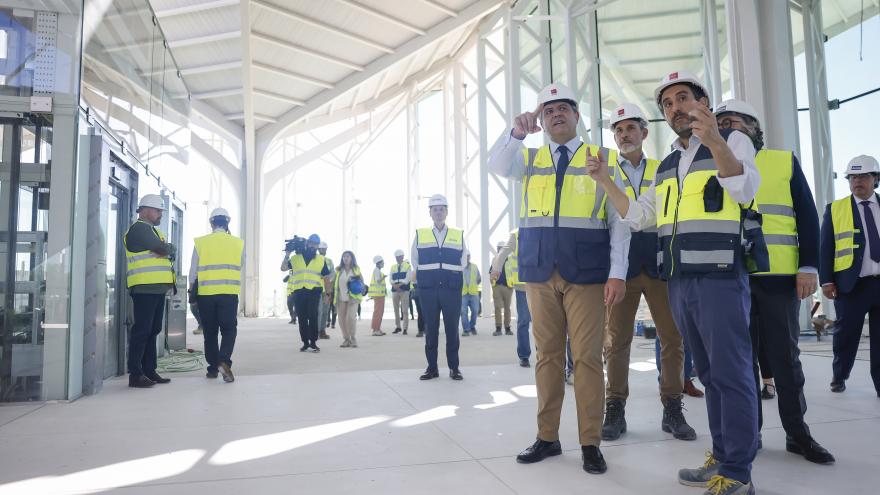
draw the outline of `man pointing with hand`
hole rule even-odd
[[[575,94],[562,85],[550,84],[538,94],[538,109],[517,116],[512,130],[501,136],[490,152],[489,169],[493,174],[523,182],[518,245],[518,279],[525,283],[538,354],[535,370],[538,401],[538,440],[516,457],[519,463],[533,463],[561,453],[558,431],[565,386],[563,376],[567,330],[573,355],[579,435],[584,470],[593,474],[606,472],[606,463],[599,449],[603,416],[604,392],[602,353],[606,308],[622,300],[625,290],[630,231],[613,207],[606,207],[606,191],[586,173],[587,148],[576,133],[579,116]],[[522,142],[528,134],[540,132],[542,125],[552,143],[540,148],[525,148]]]

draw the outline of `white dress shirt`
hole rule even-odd
[[[880,275],[880,264],[871,259],[870,254],[871,245],[868,236],[865,220],[865,214],[864,207],[861,203],[863,201],[853,195],[862,224],[862,230],[864,235],[865,243],[863,254],[862,265],[860,272],[860,277],[873,276]],[[878,205],[877,195],[873,192],[867,200],[871,203],[868,205],[872,213],[876,225],[880,230],[880,205]]]
[[[727,137],[727,143],[737,160],[742,164],[743,174],[724,178],[718,177],[719,183],[731,197],[735,201],[742,204],[749,204],[755,197],[761,180],[760,175],[755,165],[754,158],[756,152],[752,141],[743,133],[739,131],[734,131]],[[649,189],[636,200],[629,198],[629,209],[623,221],[634,230],[641,230],[651,227],[655,227],[657,222],[655,206],[656,182]],[[672,146],[673,150],[681,152],[678,170],[679,189],[686,175],[701,144],[698,136],[692,135],[689,140],[687,148],[682,147],[677,138]]]
[[[489,155],[488,169],[493,174],[513,180],[521,181],[526,171],[526,165],[522,151],[524,147],[522,141],[513,137],[510,131],[506,133],[499,138],[490,150]],[[628,266],[628,257],[631,234],[629,227],[622,222],[619,214],[609,200],[606,204],[607,224],[610,236],[610,265],[609,278],[625,280]],[[573,157],[576,151],[583,143],[578,136],[564,144],[568,150],[569,159]],[[550,147],[553,163],[557,163],[560,155],[559,150],[560,144],[551,141]]]
[[[431,227],[438,247],[443,247],[448,230],[448,226],[444,224],[440,230],[435,226]],[[415,234],[411,248],[411,265],[413,266],[413,270],[418,270],[419,263],[418,258],[418,234]],[[467,265],[467,255],[468,251],[466,247],[464,238],[462,238],[462,249],[461,266],[463,267]],[[419,283],[417,279],[415,283]]]

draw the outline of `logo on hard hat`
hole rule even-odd
[[[625,113],[625,111],[623,107],[622,107],[617,110],[617,115],[619,116],[623,116]]]
[[[669,80],[674,80],[678,78],[679,76],[678,72],[674,72],[669,75]]]
[[[553,95],[557,95],[557,89],[555,88],[551,88],[550,90],[550,94]]]
[[[860,165],[855,165],[855,164],[851,166],[852,171],[853,170],[861,170],[862,166]]]

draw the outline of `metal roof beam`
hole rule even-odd
[[[338,65],[357,71],[364,71],[364,66],[357,64],[326,54],[300,46],[273,36],[255,31],[251,31],[252,38],[266,42],[283,48],[292,50]]]
[[[240,86],[235,88],[230,88],[196,93],[192,93],[192,98],[203,100],[238,95],[242,94],[243,90]]]
[[[189,5],[158,10],[154,12],[157,18],[164,18],[212,10],[239,5],[239,0],[213,0],[205,2]]]
[[[242,34],[240,30],[226,32],[213,34],[178,40],[170,41],[168,43],[169,48],[178,48],[227,40],[240,39]]]
[[[389,54],[394,53],[394,49],[388,47],[358,35],[340,29],[298,13],[278,6],[262,0],[251,0],[251,3],[265,9],[307,25],[324,30],[361,44]]]
[[[498,8],[502,4],[502,0],[477,0],[461,11],[459,16],[447,19],[437,24],[427,31],[425,36],[416,37],[400,46],[395,53],[378,59],[366,66],[365,71],[353,74],[338,82],[332,90],[324,91],[312,97],[306,105],[292,110],[280,117],[277,123],[262,128],[258,133],[258,139],[264,146],[289,126],[296,123],[322,108],[331,101],[347,93],[376,75],[383,73],[390,67],[402,61],[438,40],[466,25],[472,23]]]
[[[256,69],[260,69],[269,72],[295,79],[309,84],[327,89],[332,89],[334,86],[330,83],[289,71],[285,69],[258,62],[252,62],[251,66]]]
[[[274,117],[258,114],[254,114],[252,119],[273,123],[277,121]],[[224,118],[228,120],[246,120],[243,112],[232,114],[224,114]]]
[[[419,35],[424,35],[425,31],[415,26],[398,19],[391,16],[375,10],[371,7],[366,6],[356,2],[353,0],[336,0],[336,1],[365,13],[371,15],[409,31]]]
[[[452,9],[438,3],[432,0],[418,0],[423,3],[433,8],[442,12],[450,17],[456,17],[460,14]]]
[[[635,59],[620,60],[617,65],[631,65],[647,63],[665,62],[698,59],[703,57],[703,55],[699,53],[697,54],[688,54],[674,55],[659,57],[655,57]]]
[[[277,100],[286,102],[294,105],[301,106],[305,104],[305,101],[290,97],[290,96],[280,94],[264,90],[258,89],[254,89],[252,94],[259,96],[270,98]]]
[[[139,74],[144,75],[155,75],[164,72],[178,72],[183,76],[201,74],[228,70],[239,69],[243,63],[239,60],[235,61],[213,64],[177,69],[173,67],[168,67],[163,70],[139,71]]]
[[[616,45],[640,43],[655,41],[675,40],[679,39],[699,37],[703,34],[699,31],[694,31],[692,32],[688,32],[668,34],[664,34],[632,38],[623,38],[619,39],[605,40],[604,43],[607,46],[612,46]]]
[[[700,14],[700,7],[690,8],[676,9],[661,11],[655,11],[647,13],[632,14],[619,16],[610,16],[606,17],[602,16],[597,17],[600,24],[610,22],[624,22],[642,19],[651,19],[661,17],[677,16],[691,14]]]

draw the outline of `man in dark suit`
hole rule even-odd
[[[865,317],[869,314],[870,326],[870,370],[875,389],[880,398],[880,235],[877,230],[880,223],[880,196],[874,191],[880,183],[880,165],[874,157],[862,155],[850,160],[846,170],[846,177],[850,184],[851,195],[833,202],[826,207],[821,232],[820,259],[820,280],[824,295],[834,301],[837,316],[833,341],[833,378],[830,385],[833,392],[842,392],[846,389],[845,382],[849,377],[858,349]]]

